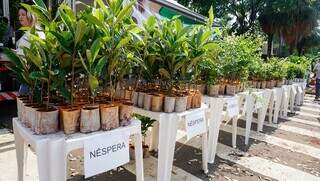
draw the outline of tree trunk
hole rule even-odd
[[[273,34],[268,34],[268,42],[267,53],[267,57],[271,58],[272,49],[273,47],[272,46],[273,38]]]
[[[296,49],[297,47],[298,56],[301,56],[303,53],[303,44],[304,43],[300,42],[298,43]]]

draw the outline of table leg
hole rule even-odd
[[[170,181],[172,168],[174,153],[176,138],[177,129],[178,121],[177,117],[173,115],[167,115],[169,116],[160,120],[159,121],[159,137],[158,158],[158,165],[157,180],[160,181]]]
[[[280,110],[281,101],[278,100],[280,99],[278,99],[275,104],[274,113],[273,119],[273,123],[277,123],[276,124],[278,123],[278,119]]]
[[[23,138],[17,130],[16,127],[15,123],[13,122],[14,135],[15,139],[16,156],[17,160],[18,172],[18,181],[23,181],[24,179],[25,167],[27,155],[27,146]]]
[[[142,181],[144,180],[144,176],[143,159],[142,141],[142,137],[141,133],[138,133],[134,135],[135,154],[136,174],[136,180],[138,181]]]
[[[209,163],[214,163],[216,152],[217,145],[220,127],[221,122],[223,118],[222,119],[223,103],[224,103],[223,99],[218,99],[217,103],[212,104],[213,109],[210,110],[209,114],[211,114],[212,119],[209,120],[209,130],[208,147]]]
[[[207,133],[206,131],[203,135],[202,133],[202,164],[204,173],[206,173],[207,175],[208,171],[208,140]]]
[[[258,115],[257,124],[257,132],[261,132],[263,128],[263,120],[264,122],[263,115],[264,107],[260,108],[257,110]]]
[[[49,145],[47,140],[43,140],[38,142],[37,143],[35,150],[37,155],[38,171],[39,175],[39,180],[42,181],[50,181],[50,169],[51,171],[50,164],[50,160],[48,160],[49,152],[49,148],[48,150]]]
[[[237,133],[237,125],[238,117],[236,116],[232,118],[232,124],[233,128],[232,137],[232,147],[235,148],[236,148]]]
[[[273,113],[274,109],[274,99],[272,95],[271,101],[269,106],[269,110],[268,119],[270,124],[272,124]]]
[[[245,109],[246,115],[246,125],[245,140],[245,144],[248,145],[249,140],[249,136],[251,129],[252,120],[253,116],[254,101],[254,97],[252,96],[247,96],[246,100],[247,104],[246,111]]]
[[[65,139],[55,139],[57,140],[53,140],[49,141],[48,149],[49,153],[50,173],[50,179],[51,181],[62,180],[66,180],[66,164],[67,154],[66,148]]]
[[[159,139],[159,121],[155,121],[157,122],[154,122],[152,129],[152,141],[151,141],[152,143],[150,147],[150,150],[156,150],[158,149]]]

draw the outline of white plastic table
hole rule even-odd
[[[295,103],[297,106],[301,106],[303,103],[305,92],[306,87],[306,83],[304,82],[299,82],[297,83],[293,83],[293,86],[295,86],[297,93],[296,100],[295,98]]]
[[[13,125],[16,149],[17,162],[18,166],[18,181],[24,181],[24,175],[27,152],[26,145],[30,144],[35,151],[37,156],[39,179],[41,181],[61,181],[66,180],[66,162],[67,154],[72,150],[84,147],[84,141],[94,137],[104,135],[107,140],[108,135],[117,134],[125,134],[134,135],[135,156],[136,168],[136,179],[139,181],[144,181],[143,162],[142,142],[141,127],[141,122],[137,120],[133,120],[129,126],[119,128],[109,131],[100,131],[87,134],[78,133],[66,136],[62,131],[54,134],[44,135],[35,135],[30,129],[23,126],[17,118],[13,118]]]
[[[258,122],[257,131],[262,131],[263,127],[263,124],[267,111],[270,100],[271,94],[271,90],[265,89],[266,90],[258,89],[251,92],[246,91],[238,94],[246,99],[245,100],[242,116],[244,116],[246,121],[245,142],[247,146],[249,142],[249,137],[251,129],[251,126],[253,118],[253,113],[257,111],[258,117]]]
[[[203,96],[204,103],[208,105],[207,115],[209,127],[208,149],[208,155],[209,163],[214,163],[217,145],[220,127],[221,124],[223,119],[232,119],[233,130],[232,135],[232,143],[233,147],[236,147],[237,124],[238,116],[239,115],[236,115],[231,117],[223,114],[223,110],[228,103],[230,99],[234,98],[230,96],[221,96],[217,97]],[[238,97],[234,97],[237,98],[238,100]]]
[[[185,120],[184,116],[196,113],[201,112],[205,113],[207,106],[203,104],[200,108],[188,110],[184,112],[180,113],[174,113],[154,112],[135,107],[133,108],[133,112],[153,119],[157,120],[159,124],[155,124],[152,131],[152,148],[158,148],[158,157],[157,180],[160,181],[170,181],[173,162],[175,145],[176,143],[176,138],[178,127],[178,123]],[[202,166],[205,173],[209,172],[208,171],[208,164],[207,141],[207,131],[202,136],[202,161],[203,165]]]
[[[292,87],[294,86],[290,85],[284,85],[282,86],[283,90],[283,93],[281,105],[280,110],[280,115],[278,115],[282,118],[287,118],[288,110],[290,101],[292,96],[294,96],[293,92],[292,91]]]
[[[283,88],[273,88],[272,91],[271,100],[269,106],[269,114],[268,116],[270,125],[273,121],[273,123],[278,123],[278,119],[281,105],[283,93]]]

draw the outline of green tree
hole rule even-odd
[[[177,1],[192,10],[205,16],[209,16],[208,15],[209,10],[211,5],[212,6],[216,17],[219,19],[223,19],[227,20],[230,25],[231,23],[230,33],[235,33],[238,35],[243,34],[247,32],[254,32],[256,28],[256,24],[259,13],[264,7],[266,0],[247,0],[237,1],[233,0],[229,1],[223,0],[200,0],[198,1],[194,0],[188,1],[190,0],[179,0]]]
[[[271,46],[274,35],[279,35],[280,39],[285,41],[284,42],[288,45],[290,54],[292,54],[295,48],[298,48],[299,53],[301,53],[302,47],[299,48],[299,43],[306,37],[310,36],[311,34],[317,26],[317,22],[319,18],[319,1],[293,0],[287,0],[279,1],[275,0],[271,0],[266,2],[266,6],[261,13],[259,17],[260,24],[263,30],[268,36],[268,56],[271,57]]]

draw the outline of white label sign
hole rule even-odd
[[[186,116],[186,124],[187,138],[188,140],[197,135],[205,133],[207,131],[206,127],[206,123],[205,119],[204,112],[198,112],[200,113],[191,114]]]
[[[84,140],[84,162],[85,178],[86,178],[108,171],[117,167],[125,164],[129,162],[129,135],[118,134],[116,135],[110,135],[106,136],[106,135],[97,136],[91,139]]]
[[[227,104],[227,113],[230,118],[238,115],[239,113],[239,108],[238,101],[236,97],[235,97],[228,99]]]
[[[256,94],[256,109],[262,108],[263,105],[265,100],[263,97],[263,93],[262,92],[258,92],[254,94]]]

